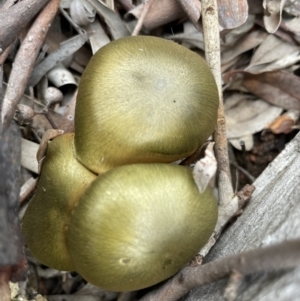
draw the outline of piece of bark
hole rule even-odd
[[[206,262],[210,261],[233,254],[252,249],[282,242],[300,237],[300,172],[299,168],[300,164],[300,133],[287,146],[285,150],[272,162],[258,179],[254,183],[256,189],[248,206],[244,212],[232,226],[222,235],[212,251],[206,259]],[[267,301],[300,300],[300,267],[294,269],[278,272],[273,272],[254,274],[244,279],[237,293],[237,301],[257,301],[262,300]],[[223,280],[191,291],[190,294],[183,299],[185,301],[203,301],[222,300],[222,296],[226,287],[227,280]]]
[[[19,202],[20,180],[21,140],[19,130],[15,123],[11,123],[9,128],[3,130],[0,124],[0,300],[10,300],[9,295],[9,280],[14,282],[26,280],[27,268],[27,264],[23,250],[24,246],[20,226],[18,215]]]
[[[21,141],[19,130],[13,122],[8,130],[2,132],[0,136],[0,266],[14,265],[22,259],[22,249],[23,243],[21,239],[19,221],[17,213],[19,205],[20,177]]]

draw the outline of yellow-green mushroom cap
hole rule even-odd
[[[36,192],[27,209],[23,218],[22,231],[24,235],[26,244],[34,256],[42,263],[50,267],[60,270],[75,270],[67,249],[66,240],[66,235],[72,210],[85,190],[96,177],[96,175],[92,173],[79,163],[73,156],[73,134],[65,134],[54,139],[49,144],[46,157],[43,163],[41,175],[38,183]]]
[[[95,180],[85,192],[73,212],[68,233],[68,245],[71,257],[78,272],[89,282],[104,289],[112,291],[129,291],[141,289],[155,284],[173,275],[193,258],[210,237],[214,229],[217,219],[217,203],[210,189],[200,194],[193,178],[191,170],[186,167],[158,163],[156,164],[137,164],[118,167],[111,170]]]
[[[119,39],[103,47],[93,56],[82,77],[79,85],[75,116],[75,147],[77,159],[89,169],[99,174],[117,166],[134,163],[171,162],[190,155],[207,140],[212,133],[216,124],[218,104],[218,92],[213,76],[206,62],[197,54],[171,41],[159,38],[146,36],[138,36]]]

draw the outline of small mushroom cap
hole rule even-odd
[[[198,188],[195,183],[190,169],[186,167],[158,163],[156,164],[137,164],[118,167],[111,170],[96,179],[86,191],[76,207],[72,216],[68,233],[68,241],[69,251],[77,271],[89,282],[104,289],[112,291],[129,291],[141,289],[155,284],[173,275],[193,258],[210,237],[216,224],[218,212],[217,203],[210,189],[200,194]]]
[[[102,48],[93,56],[84,73],[80,82],[75,113],[75,149],[77,159],[94,172],[99,174],[117,166],[135,163],[170,162],[186,157],[196,151],[207,139],[212,133],[216,124],[218,104],[218,93],[214,78],[206,62],[197,54],[171,41],[154,37],[139,36],[120,39],[110,43]]]
[[[72,210],[85,190],[96,177],[96,176],[79,163],[73,156],[73,140],[74,134],[66,134],[56,138],[49,143],[46,157],[43,163],[41,176],[38,182],[37,190],[26,211],[23,219],[22,230],[25,238],[25,242],[32,253],[39,261],[48,266],[60,270],[75,270],[67,249],[66,240],[66,235]]]

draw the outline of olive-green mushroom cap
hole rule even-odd
[[[93,56],[81,79],[79,87],[75,115],[75,147],[77,159],[94,172],[99,174],[117,166],[134,163],[171,162],[190,155],[207,140],[212,133],[216,124],[218,104],[218,92],[213,76],[206,62],[197,54],[171,41],[159,38],[146,36],[124,38],[114,41],[103,47]]]
[[[27,209],[23,218],[22,231],[25,237],[25,242],[32,253],[40,262],[50,267],[60,270],[75,270],[67,249],[66,240],[66,234],[72,210],[85,190],[96,177],[96,175],[92,173],[79,163],[73,156],[73,134],[66,134],[56,138],[49,143],[46,157],[43,163],[41,175],[38,183],[36,192]]]
[[[210,237],[214,229],[217,219],[217,203],[210,189],[200,194],[193,178],[191,170],[186,167],[158,163],[156,164],[135,164],[114,168],[95,180],[86,191],[81,198],[73,213],[68,233],[68,243],[70,254],[77,271],[89,282],[104,289],[114,291],[129,291],[141,289],[155,284],[173,275],[193,258]]]

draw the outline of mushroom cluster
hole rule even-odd
[[[173,42],[158,38],[140,36],[124,38],[110,43],[102,48],[93,56],[80,81],[75,114],[75,133],[59,136],[49,143],[36,192],[27,209],[23,219],[23,231],[26,243],[33,255],[45,265],[61,270],[76,271],[93,284],[112,291],[132,291],[151,286],[173,275],[194,257],[213,232],[217,218],[217,203],[210,188],[200,193],[189,168],[172,164],[167,164],[190,155],[196,151],[213,132],[217,117],[218,95],[214,79],[204,60],[197,54]]]

